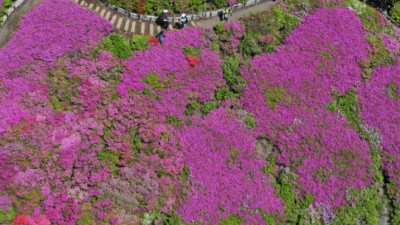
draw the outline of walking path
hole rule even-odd
[[[142,34],[155,35],[162,29],[154,23],[156,22],[144,21],[135,19],[128,17],[124,14],[118,12],[109,8],[99,0],[73,0],[80,5],[96,13],[113,24],[113,31],[122,35],[130,39],[135,34]],[[24,16],[36,6],[41,0],[28,0],[23,3],[11,16],[3,25],[0,30],[0,48],[5,45],[11,36],[18,27],[18,24],[22,17]],[[270,0],[268,0],[241,9],[234,12],[228,21],[237,20],[244,15],[251,12],[265,10],[270,8],[277,3]],[[209,28],[214,26],[220,22],[218,17],[212,17],[206,19],[193,21],[189,20],[188,26],[199,26]],[[168,30],[174,30],[171,23]]]
[[[155,22],[138,20],[128,17],[124,14],[118,12],[109,8],[104,4],[98,0],[73,0],[80,5],[87,8],[92,11],[93,11],[113,24],[114,32],[119,33],[123,35],[128,38],[130,38],[135,34],[142,34],[155,35],[161,31],[161,27],[156,25]],[[244,15],[254,11],[258,11],[263,10],[270,8],[278,2],[271,1],[265,1],[239,10],[233,13],[233,15],[229,20],[237,20]],[[189,27],[192,26],[213,27],[220,22],[218,17],[213,17],[208,19],[198,20],[189,20],[188,25]],[[171,22],[168,30],[174,30],[173,24]]]
[[[41,0],[27,0],[29,1],[24,1],[11,15],[5,22],[1,28],[0,31],[0,48],[4,46],[8,41],[11,36],[18,27],[19,22],[22,18],[24,16],[34,8]]]

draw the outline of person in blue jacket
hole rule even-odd
[[[181,22],[180,27],[183,28],[187,26],[188,20],[187,16],[183,13],[179,19],[177,20]]]

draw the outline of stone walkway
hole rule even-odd
[[[112,24],[113,24],[114,32],[119,33],[129,38],[131,38],[134,34],[151,35],[155,35],[161,31],[161,27],[156,25],[155,22],[145,21],[134,19],[129,17],[124,14],[118,12],[109,8],[101,2],[97,0],[73,0],[83,7],[87,8],[92,11],[96,13],[101,17],[107,20]],[[198,26],[197,21],[189,21],[187,26]],[[173,30],[175,29],[170,22],[169,30]]]
[[[155,35],[162,29],[153,22],[145,21],[130,18],[123,14],[109,8],[100,1],[98,0],[73,0],[78,4],[93,11],[113,24],[114,32],[121,34],[127,38],[132,38],[133,34],[144,34]],[[0,49],[7,42],[12,34],[17,28],[21,18],[38,4],[42,0],[28,0],[23,3],[23,5],[18,8],[6,22],[0,30]],[[233,16],[228,21],[237,20],[244,15],[254,11],[267,10],[277,3],[270,0],[266,0],[259,3],[241,9],[233,13]],[[212,27],[221,22],[218,17],[212,17],[207,19],[191,21],[188,22],[188,26]],[[169,30],[175,30],[170,24]]]
[[[73,0],[83,7],[87,8],[92,11],[93,11],[113,24],[114,32],[119,33],[130,39],[134,34],[151,35],[155,36],[159,32],[161,31],[161,27],[156,25],[155,22],[145,21],[134,19],[129,17],[124,14],[118,12],[109,8],[98,0]],[[253,11],[265,10],[270,8],[278,2],[267,0],[248,7],[243,8],[234,13],[230,20],[237,20],[244,15],[249,13]],[[188,27],[193,26],[212,27],[221,22],[218,17],[212,17],[207,19],[193,21],[189,20]],[[171,23],[168,30],[174,30],[173,24]]]

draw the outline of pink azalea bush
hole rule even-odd
[[[359,118],[362,129],[369,131],[375,129],[380,133],[371,137],[382,146],[382,165],[392,181],[391,190],[398,194],[399,176],[398,149],[399,141],[395,131],[398,126],[399,90],[399,65],[377,67],[369,80],[362,80],[360,62],[367,59],[371,47],[366,40],[367,34],[355,12],[345,7],[332,7],[342,1],[318,2],[328,4],[331,8],[322,7],[306,17],[273,53],[256,56],[247,63],[238,55],[240,75],[221,67],[224,52],[217,53],[209,48],[216,39],[224,41],[221,49],[227,53],[238,54],[238,45],[246,35],[246,28],[239,22],[225,23],[221,37],[209,30],[190,28],[167,32],[163,45],[152,45],[149,49],[136,52],[126,60],[116,59],[111,53],[101,50],[91,51],[111,29],[110,24],[69,0],[45,0],[21,21],[20,28],[0,53],[0,216],[6,214],[11,217],[0,222],[19,224],[149,224],[163,220],[173,223],[227,224],[232,223],[259,224],[290,221],[294,214],[288,198],[293,195],[292,204],[304,204],[299,215],[314,222],[319,216],[324,223],[331,223],[342,209],[348,209],[359,203],[348,194],[371,187],[375,174],[369,143],[364,140],[342,112],[331,112],[326,107],[338,95],[353,91],[358,94],[361,109]],[[216,101],[215,92],[237,81],[243,82],[244,90],[237,98]],[[394,58],[398,52],[398,41],[383,33],[380,38]],[[208,110],[195,109],[193,113],[186,112],[193,107],[213,106]],[[260,142],[270,145],[270,149],[260,148]],[[267,34],[261,41],[268,42],[271,37]]]
[[[400,182],[400,163],[398,159],[399,155],[399,148],[400,140],[395,131],[398,129],[399,123],[399,114],[400,101],[399,89],[400,81],[399,77],[400,67],[398,63],[394,66],[381,66],[376,68],[373,73],[369,82],[359,86],[357,89],[359,93],[360,102],[363,106],[361,109],[361,119],[368,128],[377,129],[380,135],[380,136],[377,140],[382,145],[383,159],[383,168],[387,171],[389,176],[393,181],[392,190],[395,195],[398,196],[400,192],[399,188]]]
[[[193,124],[182,129],[179,134],[181,146],[184,150],[184,162],[190,169],[189,176],[193,183],[187,201],[178,209],[178,213],[188,222],[195,222],[201,219],[215,225],[219,219],[234,215],[244,219],[248,223],[263,224],[262,214],[256,210],[261,209],[271,214],[279,214],[282,210],[282,203],[274,194],[274,189],[268,185],[268,178],[260,169],[268,165],[256,151],[254,144],[255,135],[235,117],[229,117],[226,109],[222,108],[216,111],[212,111],[205,119],[194,118]]]
[[[335,8],[331,10],[322,8],[306,18],[285,41],[285,45],[279,46],[274,54],[262,55],[254,58],[251,62],[251,68],[249,72],[243,70],[243,75],[248,81],[242,101],[245,109],[254,114],[261,134],[266,134],[275,141],[279,149],[278,162],[292,169],[300,188],[298,195],[312,194],[316,204],[322,204],[333,209],[340,206],[347,204],[345,197],[347,188],[361,188],[369,185],[372,177],[369,168],[372,162],[368,154],[369,148],[367,142],[360,140],[359,136],[353,129],[348,127],[348,122],[330,113],[326,108],[326,104],[332,100],[332,90],[344,93],[358,83],[361,79],[361,70],[357,63],[361,58],[366,56],[367,45],[361,23],[355,13],[345,8]]]
[[[149,88],[159,99],[159,104],[163,107],[166,112],[166,116],[183,116],[184,109],[190,101],[190,95],[196,96],[196,99],[202,102],[206,102],[212,98],[216,89],[221,86],[225,85],[222,75],[221,62],[217,53],[207,48],[201,48],[202,53],[197,58],[198,62],[194,66],[187,60],[183,50],[174,46],[169,46],[164,45],[160,46],[155,46],[147,51],[135,53],[125,64],[127,71],[124,75],[124,80],[117,88],[118,92],[123,96],[128,96],[129,90],[140,93]],[[184,39],[191,44],[197,42],[190,40],[198,38],[188,34]],[[200,46],[195,43],[194,46]]]
[[[36,92],[40,93],[44,88],[41,84],[46,77],[46,65],[50,64],[58,57],[68,52],[72,52],[98,44],[104,34],[110,32],[111,26],[108,22],[100,18],[92,12],[82,9],[75,3],[71,1],[61,0],[55,1],[46,1],[41,3],[20,22],[19,29],[15,32],[10,40],[0,53],[0,82],[1,88],[0,97],[1,105],[6,105],[9,107],[1,107],[0,112],[0,133],[10,129],[11,126],[18,123],[25,118],[32,116],[28,111],[17,104],[21,99],[21,94],[28,92]]]

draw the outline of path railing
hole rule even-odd
[[[382,13],[381,14],[385,15],[388,20],[389,20],[395,25],[400,28],[400,24],[394,19],[391,17],[385,12],[381,10],[378,10]]]
[[[157,18],[157,16],[137,14],[118,7],[109,3],[105,0],[99,0],[102,2],[108,7],[121,13],[124,14],[129,17],[140,20],[149,21],[155,21]],[[201,12],[193,14],[189,14],[185,16],[187,16],[189,20],[195,20],[204,19],[217,16],[218,12],[222,10],[222,9],[223,8],[211,11]],[[232,6],[231,5],[232,11],[235,11],[241,8],[249,6],[265,1],[266,0],[249,0],[243,4],[241,3],[236,4]],[[169,22],[176,22],[181,17],[179,16],[175,17],[168,17]]]
[[[0,22],[0,29],[2,26],[5,22],[15,10],[17,8],[21,5],[22,5],[22,3],[26,0],[18,0],[8,9],[7,13],[3,16],[3,20],[4,21]]]

